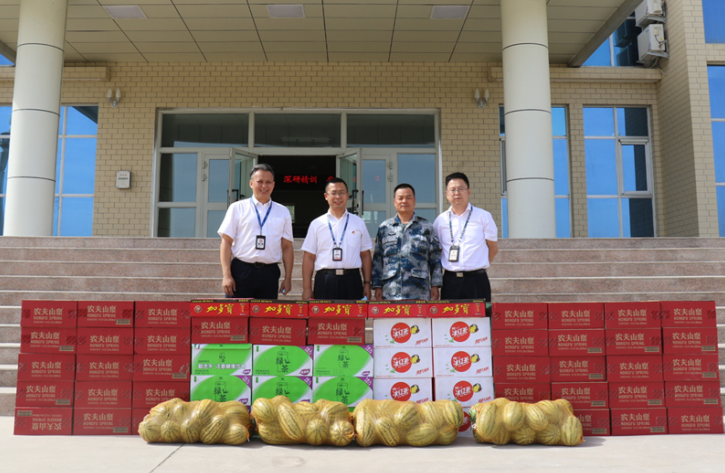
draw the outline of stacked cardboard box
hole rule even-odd
[[[312,347],[307,345],[307,331],[308,303],[304,301],[284,301],[250,300],[250,325],[249,334],[252,345],[252,369],[251,386],[252,394],[251,403],[258,398],[272,398],[278,395],[287,396],[292,402],[311,401],[312,391]]]
[[[513,401],[533,403],[551,398],[551,364],[548,352],[548,309],[546,303],[494,303],[492,310],[491,332],[493,356],[493,378],[495,385],[495,397],[505,397]]]
[[[210,399],[217,402],[238,401],[249,407],[252,401],[251,381],[252,369],[252,347],[249,341],[249,300],[239,299],[222,299],[218,300],[193,300],[190,306],[191,360],[191,374],[189,386],[190,400]]]
[[[715,302],[661,302],[663,341],[664,399],[667,410],[668,429],[671,434],[707,433],[723,433],[723,425],[718,364],[716,312]]]
[[[548,307],[549,345],[549,354],[551,358],[552,399],[564,398],[570,401],[583,426],[584,435],[610,435],[609,387],[606,381],[604,303],[549,303]]]
[[[18,375],[14,434],[19,435],[72,435],[77,321],[77,303],[62,301],[23,301],[21,309],[21,343],[18,361]]]
[[[457,401],[462,405],[464,412],[464,422],[459,431],[459,436],[472,436],[469,408],[478,403],[485,403],[494,399],[490,319],[485,316],[485,301],[435,301],[428,304],[431,321],[432,342],[434,365],[434,399],[439,400],[444,399]]]

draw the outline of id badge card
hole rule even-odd
[[[336,262],[341,262],[343,258],[343,253],[342,248],[333,248],[332,253],[332,260]]]
[[[266,236],[262,235],[257,235],[256,238],[255,249],[260,250],[264,250],[266,246]]]
[[[448,262],[458,262],[459,260],[459,247],[457,246],[451,246],[449,252]]]

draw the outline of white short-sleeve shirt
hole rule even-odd
[[[250,263],[263,263],[270,264],[279,262],[282,258],[281,238],[293,241],[291,217],[289,210],[285,207],[271,200],[264,204],[258,201],[252,197],[232,204],[227,210],[225,217],[218,231],[219,236],[225,234],[233,239],[232,255],[239,260]],[[266,243],[264,251],[256,249],[256,238],[259,234],[266,236]],[[261,231],[258,218],[253,206],[256,206],[260,217],[264,224]],[[265,223],[264,220],[271,205],[271,210]]]
[[[329,212],[312,221],[309,227],[308,232],[301,249],[316,256],[315,265],[315,271],[323,269],[353,269],[362,267],[362,261],[360,255],[361,251],[368,251],[373,248],[373,244],[363,219],[346,211],[340,220]],[[332,261],[332,251],[334,247],[330,227],[339,246],[342,239],[343,261]],[[349,221],[343,240],[342,236],[348,215]]]
[[[468,209],[460,216],[455,215],[450,208],[438,216],[434,223],[435,230],[442,247],[442,267],[448,271],[471,271],[490,267],[489,252],[486,240],[497,242],[497,227],[490,213],[482,209],[474,207],[469,202]],[[466,223],[469,211],[471,211],[471,215],[460,245],[458,262],[452,262],[448,261],[451,246],[458,244],[461,232]],[[453,241],[451,237],[451,227],[453,235]]]

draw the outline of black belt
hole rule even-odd
[[[317,271],[317,274],[328,275],[336,275],[338,276],[356,274],[360,274],[360,268],[356,268],[354,269],[322,269]]]
[[[470,275],[482,274],[486,274],[487,272],[485,268],[469,271],[450,271],[446,270],[445,272],[454,274],[457,277],[464,277]]]
[[[243,264],[253,266],[256,268],[262,268],[267,266],[276,265],[279,263],[270,263],[270,264],[258,262],[251,263],[240,260],[237,258],[233,258],[239,261]]]

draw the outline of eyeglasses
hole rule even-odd
[[[447,189],[447,192],[451,194],[460,194],[469,189],[467,188],[450,188],[452,189]]]
[[[347,195],[347,192],[331,192],[326,194],[335,197],[339,197]]]

